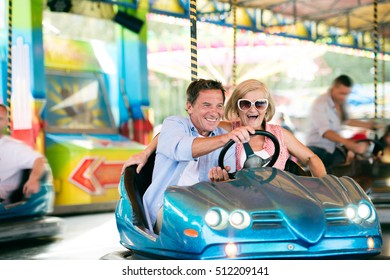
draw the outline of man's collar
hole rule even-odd
[[[332,97],[331,90],[328,90],[327,97],[328,95],[328,99],[327,101],[329,104],[330,105],[333,107],[335,107],[335,103]]]

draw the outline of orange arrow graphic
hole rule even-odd
[[[74,172],[70,177],[70,181],[75,184],[82,189],[90,193],[95,193],[96,189],[92,183],[90,176],[89,176],[91,168],[90,169],[91,164],[96,160],[93,158],[84,158],[81,162],[76,168]]]
[[[98,166],[93,173],[94,176],[103,188],[106,188],[110,186],[117,186],[120,180],[122,165],[123,167],[123,162],[121,163],[109,163],[101,162]]]
[[[96,158],[92,158],[86,157],[81,160],[79,164],[74,170],[70,176],[70,181],[78,187],[89,193],[97,195],[103,193],[105,188],[112,187],[116,187],[120,181],[121,171],[124,162],[105,162],[104,159]]]

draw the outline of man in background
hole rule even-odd
[[[328,92],[318,97],[313,103],[308,117],[309,123],[306,144],[310,149],[320,157],[328,171],[336,165],[344,163],[346,156],[345,148],[350,151],[357,154],[361,154],[365,152],[366,146],[364,143],[357,143],[355,140],[343,137],[340,133],[343,125],[355,126],[370,129],[374,128],[373,122],[367,122],[349,119],[345,106],[347,98],[351,91],[353,84],[352,79],[346,75],[339,75],[333,82]]]
[[[22,169],[31,169],[27,182],[23,186],[23,195],[28,198],[32,194],[37,193],[40,189],[40,180],[45,171],[46,158],[39,153],[35,151],[30,147],[22,142],[4,134],[6,128],[8,123],[8,111],[6,106],[0,103],[0,203],[8,204],[12,202],[11,198],[12,194],[16,191],[20,183],[22,176]]]

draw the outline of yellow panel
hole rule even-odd
[[[179,2],[179,1],[174,0],[172,1],[160,0],[156,0],[152,6],[150,7],[152,8],[168,12],[173,13],[180,13],[180,14],[184,13],[184,9],[181,6]]]
[[[56,206],[61,205],[89,204],[99,202],[108,202],[118,200],[119,196],[117,188],[120,178],[120,170],[126,160],[132,155],[139,152],[139,150],[126,152],[118,150],[104,151],[93,151],[87,154],[73,154],[68,165],[67,171],[63,173],[67,178],[55,181],[56,189]],[[77,172],[84,166],[86,167],[85,172]],[[92,184],[84,186],[82,180],[87,182]]]
[[[236,17],[237,25],[247,27],[252,27],[252,22],[245,9],[243,8],[237,8],[237,12]],[[226,20],[227,23],[232,24],[233,24],[233,15],[230,15]]]

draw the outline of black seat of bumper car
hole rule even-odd
[[[145,192],[151,183],[155,159],[155,153],[152,153],[147,162],[139,174],[136,173],[136,169],[137,165],[133,165],[126,168],[124,177],[124,181],[125,187],[132,205],[133,213],[133,223],[138,226],[143,227],[147,226],[145,215],[143,201],[143,196]]]
[[[285,171],[292,173],[296,175],[303,176],[311,176],[310,171],[306,171],[300,166],[297,163],[290,159],[289,158],[286,162],[284,170]]]
[[[32,170],[30,169],[23,169],[21,172],[21,178],[17,189],[11,193],[10,198],[10,203],[15,203],[23,200],[24,198],[23,189],[24,185],[27,181],[29,177]]]

